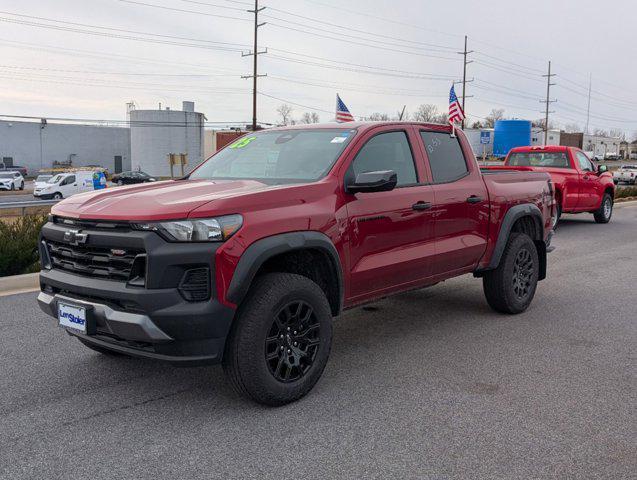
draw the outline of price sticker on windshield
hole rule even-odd
[[[256,139],[256,136],[251,136],[253,137],[249,137],[243,138],[235,142],[228,147],[232,149],[242,148],[246,146]]]

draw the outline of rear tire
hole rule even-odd
[[[613,210],[613,199],[611,195],[605,192],[600,208],[594,213],[594,218],[596,223],[600,223],[604,224],[609,222],[612,216]]]
[[[19,188],[21,191],[24,190],[25,185],[24,182],[22,182],[20,188]]]
[[[539,259],[536,246],[528,235],[520,233],[511,233],[498,267],[494,270],[486,272],[483,278],[483,288],[487,302],[494,310],[502,313],[515,314],[524,312],[530,304],[535,294],[539,273]]]
[[[327,363],[331,347],[332,333],[332,317],[330,306],[324,293],[318,285],[307,278],[299,275],[284,273],[270,273],[257,278],[235,319],[227,341],[223,359],[223,367],[234,388],[240,395],[269,406],[280,406],[300,399],[312,389],[319,379]]]

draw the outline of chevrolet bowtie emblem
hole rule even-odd
[[[64,234],[64,241],[73,244],[71,245],[85,244],[88,238],[88,234],[83,233],[79,230],[67,230]]]

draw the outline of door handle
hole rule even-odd
[[[432,208],[432,204],[428,202],[420,201],[412,205],[412,209],[418,211],[428,210]]]
[[[466,199],[467,203],[474,204],[481,203],[483,200],[483,198],[476,195],[472,195]]]

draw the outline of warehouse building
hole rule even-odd
[[[132,165],[133,170],[139,169],[153,176],[167,177],[171,176],[170,154],[187,155],[187,163],[184,167],[184,173],[187,173],[204,159],[204,114],[194,111],[194,102],[184,101],[181,111],[166,108],[154,110],[133,110],[129,111],[130,121],[130,138]],[[181,165],[175,165],[172,172],[174,176],[181,176]]]
[[[77,167],[93,165],[100,165],[112,172],[117,172],[130,169],[130,133],[128,128],[118,127],[52,123],[44,119],[38,122],[0,120],[0,162],[7,167],[18,165],[26,167],[29,175],[35,175],[40,170],[66,166]]]

